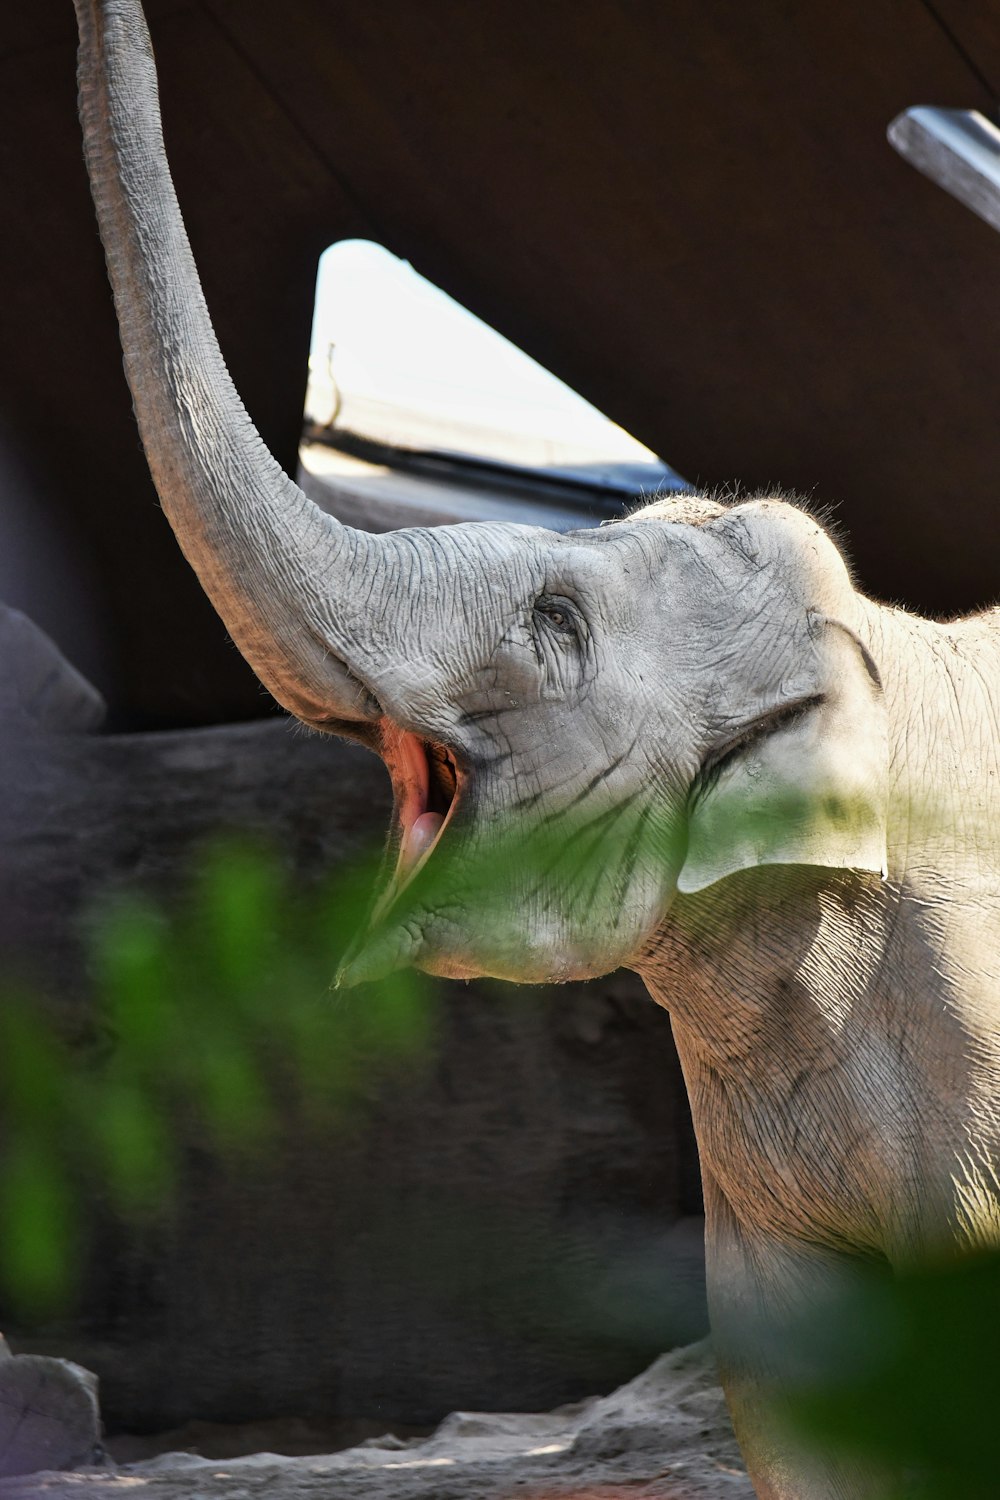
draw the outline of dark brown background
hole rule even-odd
[[[151,0],[170,156],[221,342],[251,413],[283,464],[295,468],[317,259],[329,242],[358,234],[380,240],[582,392],[694,481],[794,488],[838,508],[865,586],[927,612],[963,611],[994,599],[1000,579],[994,496],[1000,461],[1000,238],[895,157],[883,138],[892,116],[913,103],[988,107],[990,93],[919,1],[598,1]],[[694,1149],[667,1018],[623,975],[549,996],[441,985],[446,1026],[433,1075],[374,1097],[369,1132],[291,1153],[279,1170],[236,1181],[210,1158],[197,1163],[170,1233],[109,1232],[79,1318],[37,1339],[99,1368],[112,1422],[162,1427],[192,1414],[231,1420],[292,1410],[426,1421],[457,1405],[545,1405],[624,1379],[658,1348],[703,1327]],[[385,823],[384,773],[359,751],[292,734],[280,724],[231,725],[266,713],[267,699],[225,636],[159,514],[133,423],[75,121],[75,34],[70,0],[37,0],[0,9],[0,597],[27,610],[110,699],[113,730],[231,724],[209,731],[93,734],[58,707],[64,671],[45,646],[0,638],[0,754],[4,770],[0,926],[5,969],[41,969],[65,1006],[89,1003],[75,924],[98,890],[180,884],[199,841],[221,821],[274,838],[303,878],[344,861]],[[1000,11],[986,0],[940,0],[984,75],[1000,78]],[[43,726],[24,713],[21,682],[55,684],[58,712]]]
[[[886,123],[911,103],[988,107],[989,94],[920,0],[868,0],[863,4],[671,0],[616,6],[605,0],[359,3],[355,0],[152,0],[171,160],[222,344],[251,412],[285,465],[294,466],[317,257],[327,244],[349,234],[375,237],[525,348],[696,482],[786,486],[838,505],[865,586],[927,612],[965,611],[994,599],[1000,579],[1000,543],[992,509],[1000,460],[1000,240],[983,224],[910,169],[884,143]],[[258,715],[265,702],[188,573],[157,510],[135,433],[83,168],[74,107],[74,24],[69,0],[35,0],[0,15],[0,466],[0,597],[28,607],[109,694],[117,723],[157,727]],[[1000,78],[1000,11],[986,0],[941,0],[938,7],[987,77]]]

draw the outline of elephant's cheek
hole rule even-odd
[[[414,965],[422,972],[438,978],[452,980],[470,980],[487,976],[487,972],[481,965],[469,960],[464,960],[456,955],[424,949]]]
[[[498,936],[488,921],[476,922],[471,914],[467,916],[450,911],[448,915],[428,914],[423,918],[420,950],[414,961],[416,966],[424,972],[440,978],[466,980],[485,977],[515,979],[520,978],[519,945],[499,941]]]
[[[423,971],[443,978],[466,979],[485,977],[521,984],[549,984],[589,978],[609,971],[606,953],[598,950],[582,935],[570,935],[564,925],[508,917],[504,922],[477,920],[470,914],[468,920],[426,921],[416,965]]]

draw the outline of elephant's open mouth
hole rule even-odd
[[[448,747],[425,740],[386,721],[383,726],[382,753],[391,775],[395,797],[397,860],[393,876],[377,907],[375,915],[380,916],[425,863],[439,842],[460,798],[464,775]]]

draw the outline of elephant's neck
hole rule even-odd
[[[882,673],[889,723],[889,880],[926,900],[954,906],[970,896],[976,902],[1000,866],[1000,703],[995,685],[1000,681],[1000,611],[945,624],[926,620],[868,602],[865,608],[862,633]]]
[[[969,1052],[995,1053],[996,998],[1000,984],[1000,700],[1000,610],[945,624],[920,620],[900,611],[869,605],[870,647],[882,670],[889,715],[890,769],[888,846],[890,883],[900,897],[894,942],[905,950],[896,961],[897,989],[913,996],[931,991],[945,997],[948,1013],[959,1017]]]
[[[772,866],[742,871],[691,897],[679,897],[638,968],[651,994],[695,1038],[719,1071],[769,1071],[775,1057],[839,1051],[844,1028],[854,1013],[870,1004],[878,976],[884,969],[888,935],[899,921],[898,900],[876,877],[800,866]]]
[[[995,1212],[995,1184],[983,1183],[979,1164],[1000,1154],[1000,1116],[995,1075],[996,995],[1000,980],[1000,731],[989,682],[1000,680],[1000,619],[990,615],[942,626],[871,604],[862,631],[882,674],[889,720],[889,878],[802,867],[766,867],[740,872],[691,897],[679,898],[638,966],[654,998],[671,1012],[704,1162],[741,1218],[779,1237],[804,1233],[835,1248],[842,1242],[896,1256],[924,1247],[943,1231],[976,1236],[978,1220]],[[788,1215],[808,1217],[797,1229]]]
[[[800,1232],[835,1249],[844,1244],[893,1256],[916,1253],[953,1221],[956,1156],[972,1109],[981,1124],[982,1143],[991,1151],[1000,1141],[1000,1124],[969,1045],[970,1018],[986,1013],[973,1002],[973,977],[961,972],[936,908],[876,877],[795,867],[747,870],[690,899],[678,901],[640,971],[653,997],[671,1012],[702,1157],[739,1216],[780,1239]],[[920,1192],[907,1193],[907,1183],[921,1183]]]

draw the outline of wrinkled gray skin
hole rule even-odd
[[[941,626],[874,604],[857,593],[838,549],[812,518],[774,498],[725,507],[693,497],[656,503],[624,523],[567,536],[515,525],[463,525],[374,537],[345,529],[313,506],[266,453],[230,383],[209,322],[165,162],[149,41],[137,0],[80,0],[81,106],[87,156],[139,425],[166,515],[234,639],[276,699],[310,726],[362,739],[387,759],[400,803],[392,850],[424,810],[425,742],[447,746],[459,768],[459,790],[447,827],[412,879],[391,881],[371,933],[349,962],[346,979],[372,978],[406,962],[440,974],[559,980],[633,966],[672,1016],[700,1145],[706,1199],[711,1311],[732,1413],[760,1497],[861,1497],[885,1492],[878,1476],[813,1468],[772,1433],[758,1396],[783,1356],[766,1338],[740,1337],[758,1316],[776,1321],[858,1253],[898,1264],[947,1245],[998,1240],[997,1129],[997,766],[998,624],[994,614]],[[467,873],[503,831],[525,850],[540,829],[559,845],[548,861],[504,853],[488,902]]]

